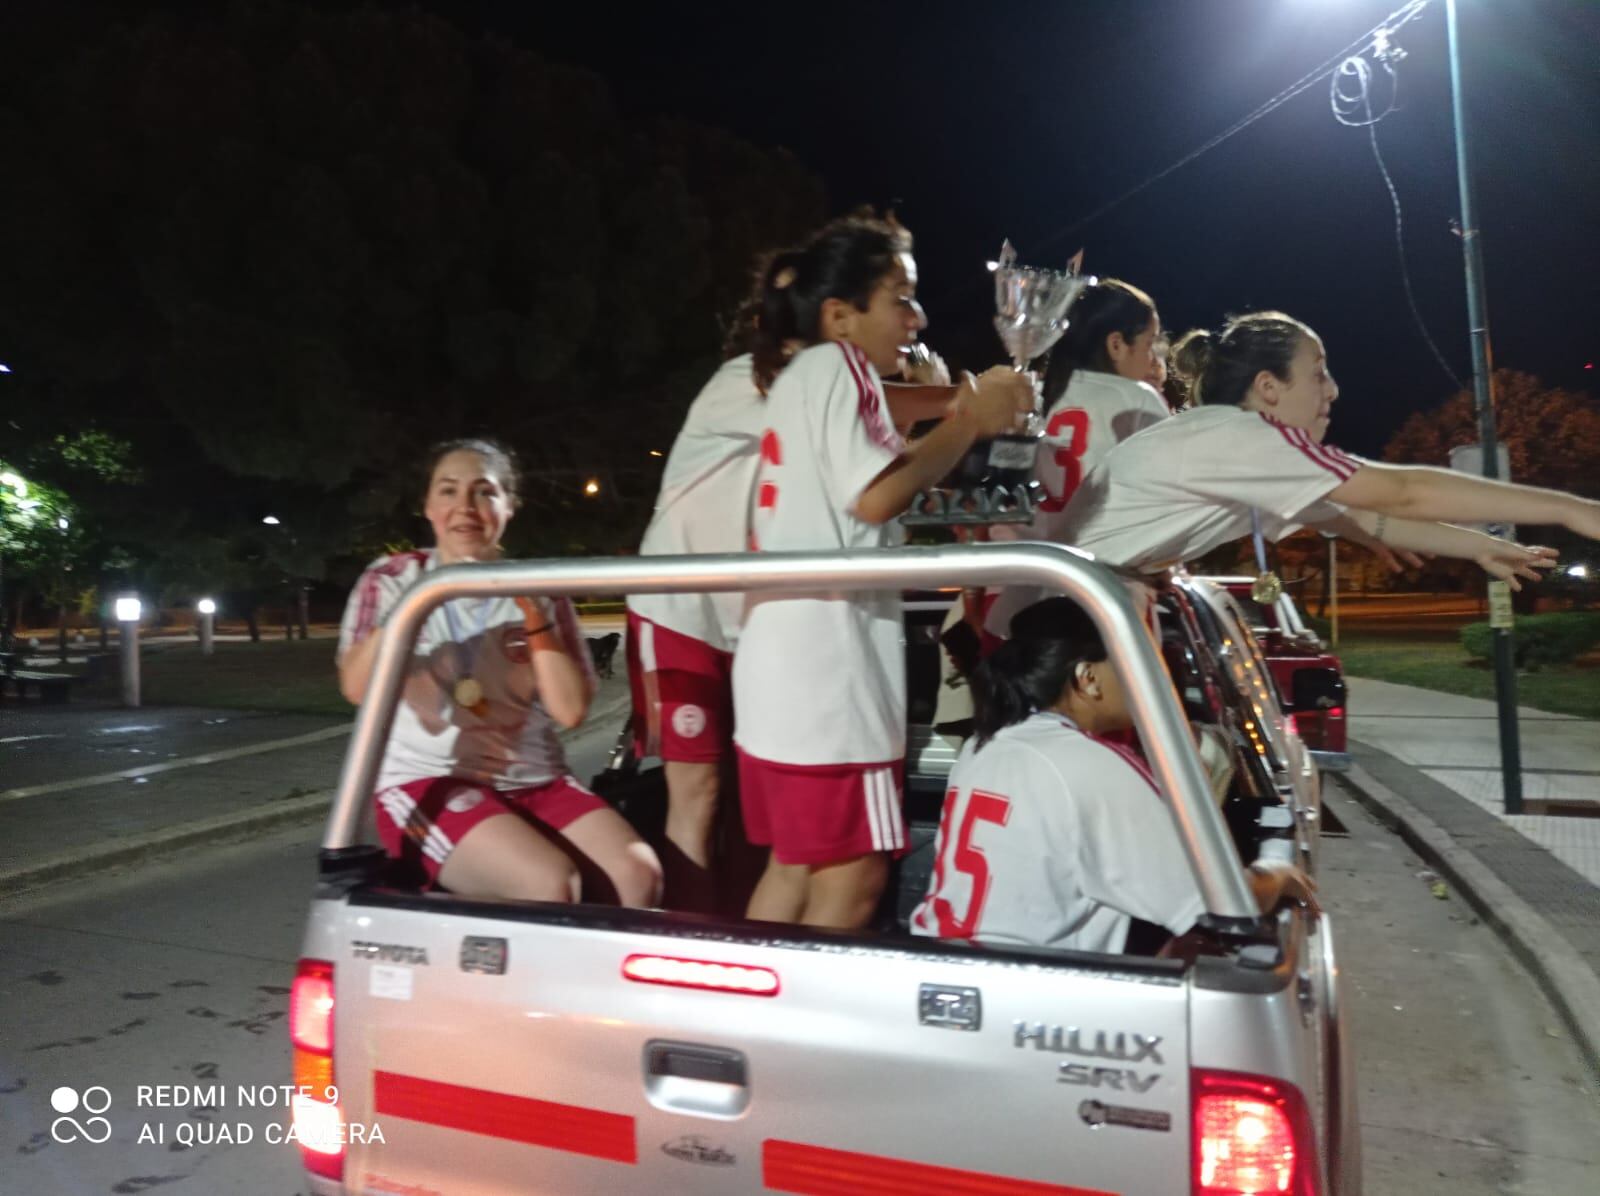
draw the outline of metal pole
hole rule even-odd
[[[1328,542],[1329,550],[1329,561],[1331,621],[1331,647],[1337,648],[1339,641],[1339,624],[1338,603],[1339,579],[1337,561],[1337,537],[1330,537]]]
[[[1473,365],[1475,410],[1478,415],[1483,475],[1492,480],[1499,476],[1492,385],[1492,365],[1480,237],[1476,221],[1468,149],[1456,0],[1446,0],[1450,69],[1460,204],[1460,233],[1462,237]],[[1496,625],[1493,631],[1495,671],[1505,813],[1521,813],[1523,808],[1519,731],[1517,713],[1513,628]],[[1491,612],[1494,608],[1493,588],[1507,584],[1491,580]]]
[[[204,611],[200,616],[199,627],[199,641],[200,651],[203,656],[209,656],[213,654],[214,614]]]
[[[122,700],[125,707],[135,708],[141,705],[140,680],[139,631],[140,625],[138,619],[120,620],[119,641]]]

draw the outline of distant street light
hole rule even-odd
[[[63,531],[67,531],[70,525],[69,520],[65,517],[58,517],[57,524],[59,529]]]
[[[8,373],[12,372],[9,366],[5,365],[4,363],[0,363],[0,373]]]
[[[216,602],[210,598],[202,598],[197,602],[196,607],[199,614],[199,642],[202,655],[209,656],[214,652],[214,617],[216,610]]]
[[[274,515],[269,514],[262,519],[263,524],[271,526],[277,526],[282,522]]]
[[[1570,566],[1567,572],[1569,576],[1580,579],[1586,579],[1589,575],[1589,570],[1587,566],[1582,564]]]
[[[595,479],[591,478],[585,483],[584,490],[586,496],[593,497],[599,494],[600,490],[600,483]]]
[[[115,613],[120,626],[119,642],[122,696],[123,704],[128,707],[140,707],[139,623],[142,616],[142,603],[137,596],[123,596],[115,601]]]

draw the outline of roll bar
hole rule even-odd
[[[1021,542],[849,551],[529,560],[446,566],[425,574],[403,594],[384,627],[366,697],[358,713],[323,842],[325,852],[356,846],[367,802],[372,794],[412,649],[427,616],[444,601],[463,597],[558,596],[577,593],[619,595],[668,592],[841,592],[1006,584],[1031,585],[1062,593],[1078,602],[1092,617],[1124,682],[1141,742],[1170,805],[1209,914],[1217,928],[1244,931],[1260,917],[1194,748],[1190,730],[1159,655],[1118,575],[1086,553],[1060,545]]]

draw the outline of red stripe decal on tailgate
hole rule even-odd
[[[846,1194],[869,1194],[873,1196],[925,1196],[929,1191],[951,1196],[1118,1196],[1104,1191],[1028,1180],[777,1140],[763,1142],[763,1181],[768,1188],[808,1196],[842,1196]]]
[[[634,1117],[387,1072],[379,1071],[374,1074],[375,1113],[630,1164],[638,1163]]]

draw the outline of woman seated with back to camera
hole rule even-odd
[[[1122,953],[1133,918],[1159,924],[1176,937],[1189,931],[1206,908],[1173,819],[1143,762],[1105,737],[1133,726],[1124,688],[1090,616],[1071,599],[1053,597],[1021,611],[1011,623],[1011,638],[978,666],[973,677],[976,734],[963,750],[952,773],[935,846],[935,863],[928,892],[911,917],[912,933],[986,943]],[[1249,883],[1261,909],[1268,912],[1286,897],[1314,904],[1314,883],[1287,863],[1262,861],[1249,867]],[[962,867],[976,852],[986,864],[987,878]]]

